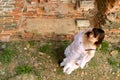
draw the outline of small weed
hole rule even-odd
[[[29,42],[30,46],[34,46],[35,45],[35,41],[29,41],[28,44]]]
[[[51,44],[50,42],[46,44],[40,47],[39,46],[39,51],[45,53],[49,53],[47,54],[51,53],[53,45],[52,46],[52,42]]]
[[[16,73],[19,74],[23,74],[32,72],[32,67],[27,65],[19,65],[16,69]]]
[[[117,51],[120,52],[120,47],[116,47],[115,50],[119,50]]]
[[[16,53],[16,51],[9,48],[7,48],[1,52],[0,55],[0,61],[3,63],[10,63],[11,62],[13,57]]]
[[[111,57],[109,58],[108,59],[108,63],[113,67],[119,67],[119,65],[117,64],[119,64],[117,60],[115,58]]]
[[[110,49],[109,42],[105,41],[103,41],[100,49],[102,51],[105,53],[109,53],[110,51]]]

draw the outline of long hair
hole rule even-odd
[[[105,36],[105,34],[104,30],[103,30],[99,28],[93,28],[93,31],[92,29],[95,39],[97,36],[98,40],[99,41],[95,42],[96,47],[97,46],[99,46],[102,42]]]
[[[89,39],[91,33],[92,33],[94,37],[98,39],[99,40],[94,43],[97,47],[102,43],[102,42],[104,38],[105,34],[105,33],[102,29],[98,28],[93,28],[92,31],[88,31],[86,34]]]

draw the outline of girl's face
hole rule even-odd
[[[96,43],[94,42],[98,41],[98,37],[94,37],[94,34],[92,32],[89,36],[89,39],[88,40],[93,43]]]

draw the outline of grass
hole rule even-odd
[[[115,50],[119,50],[117,51],[120,52],[120,47],[116,47]]]
[[[108,62],[112,68],[112,73],[116,73],[120,71],[119,68],[120,70],[120,65],[119,61],[115,58],[112,57],[112,55],[109,59],[108,57]]]
[[[90,62],[89,61],[90,66],[94,67],[94,68],[98,66],[99,66],[99,64],[96,58],[92,58]]]
[[[58,53],[65,50],[65,48],[72,42],[68,40],[64,40],[66,41],[62,41],[56,42],[58,41],[52,41],[45,44],[39,47],[39,51],[41,52],[48,53],[53,53],[54,50]]]
[[[119,63],[118,62],[115,58],[111,57],[109,58],[108,59],[108,63],[112,66],[114,67],[118,66]]]
[[[22,74],[31,73],[32,71],[32,67],[28,65],[19,65],[16,69],[16,73],[18,74]]]
[[[64,52],[65,48],[72,42],[69,40],[65,40],[63,41],[51,41],[39,47],[39,51],[45,53],[46,53],[51,56],[58,61],[59,64],[63,59],[64,55]]]
[[[35,45],[35,41],[29,41],[27,42],[31,45],[29,46],[34,46]]]
[[[0,55],[3,55],[1,54],[6,53],[10,55],[11,60],[13,60],[11,63],[11,65],[7,64],[7,66],[5,65],[1,66],[5,69],[0,70],[2,71],[7,70],[5,73],[5,75],[1,75],[0,73],[0,80],[3,79],[5,80],[15,76],[19,76],[27,74],[32,74],[38,77],[39,79],[40,80],[65,80],[66,78],[70,80],[76,80],[80,79],[80,80],[84,79],[87,80],[91,79],[91,80],[95,77],[96,80],[100,79],[99,78],[99,77],[103,76],[101,79],[108,79],[104,77],[110,77],[111,79],[113,78],[112,73],[118,74],[117,73],[120,68],[120,58],[114,57],[113,57],[109,54],[101,54],[104,53],[106,49],[107,50],[106,53],[110,52],[109,47],[110,49],[109,42],[105,41],[103,42],[101,47],[95,57],[89,62],[87,67],[85,69],[81,69],[77,70],[74,72],[69,76],[63,73],[63,68],[59,66],[58,62],[63,60],[64,52],[65,48],[72,42],[68,40],[62,41],[51,41],[53,40],[42,43],[42,42],[31,41],[27,42],[10,43],[8,44],[7,42],[8,47],[4,48],[6,49],[2,51],[0,51]],[[20,56],[17,58],[13,59],[11,59],[15,57],[15,55],[17,53],[13,53],[15,49],[18,49],[18,53],[16,56]],[[24,50],[24,47],[26,47],[26,45],[31,45],[29,46],[31,47],[26,50]],[[39,51],[44,53],[46,55],[39,55],[38,53]],[[116,50],[120,51],[120,48],[116,48]],[[117,77],[115,76],[115,80],[119,80],[120,79],[116,79]],[[105,62],[107,62],[110,64],[105,64]],[[112,69],[112,71],[108,71],[111,69]],[[12,46],[15,45],[17,46]],[[25,56],[25,60],[24,58]],[[101,76],[99,76],[100,74]],[[105,66],[102,66],[103,65]]]
[[[48,43],[44,45],[39,47],[39,51],[45,53],[51,53],[51,52],[53,45],[51,42],[48,42]]]
[[[100,50],[105,53],[109,53],[110,51],[110,46],[108,41],[103,41],[101,46]]]
[[[0,54],[0,61],[5,64],[6,63],[10,63],[11,62],[13,57],[14,57],[17,52],[14,50],[8,47],[7,48],[3,50]]]
[[[107,53],[109,53],[110,53],[110,49],[111,49],[110,45],[108,41],[104,41],[103,40],[102,45],[100,49],[101,52],[102,50],[102,53],[106,53],[109,55],[106,57],[108,57],[107,60],[110,66],[112,67],[113,71],[114,72],[118,71],[116,70],[120,68],[120,65],[119,60],[120,62],[119,58],[117,58],[118,55],[119,57],[119,54],[115,55],[117,56],[115,57],[111,56],[109,56],[111,55]],[[120,48],[118,47],[117,47],[113,50],[118,50],[118,52],[120,52]]]

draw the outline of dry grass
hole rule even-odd
[[[118,74],[120,71],[120,60],[116,57],[113,58],[108,52],[108,45],[109,43],[105,41],[102,45],[104,45],[97,51],[95,56],[86,66],[83,70],[79,69],[75,70],[71,75],[64,74],[61,67],[59,66],[59,62],[63,60],[64,56],[64,50],[68,44],[69,45],[72,42],[67,40],[63,41],[51,41],[51,40],[46,42],[42,41],[31,41],[17,42],[3,43],[0,45],[7,45],[7,47],[5,47],[5,53],[11,53],[16,52],[16,54],[12,54],[11,57],[10,55],[11,61],[6,63],[7,62],[3,60],[5,59],[0,59],[1,64],[0,65],[0,80],[8,80],[15,77],[15,76],[22,75],[27,73],[34,74],[36,77],[37,75],[38,80],[110,80],[114,79],[115,80],[119,80],[119,78]],[[0,51],[0,57],[4,58],[2,53]],[[119,48],[117,48],[115,49],[119,51]],[[107,53],[109,54],[104,54],[104,52]],[[6,55],[7,57],[7,54],[3,54]],[[118,56],[117,54],[116,56]],[[5,63],[7,64],[4,64]]]

